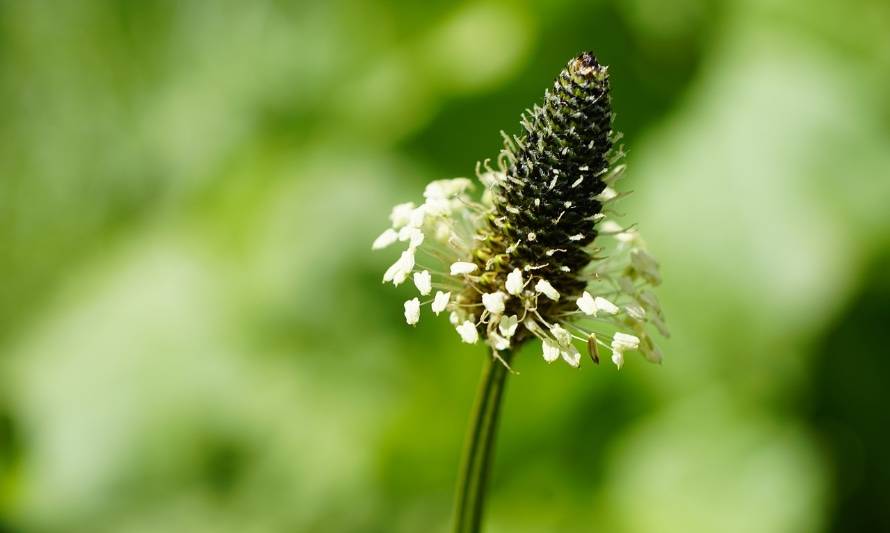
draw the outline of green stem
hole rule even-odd
[[[503,362],[493,357],[486,358],[479,387],[468,430],[457,488],[453,533],[479,533],[481,524],[488,479],[492,461],[502,395],[509,370],[504,363],[508,364],[513,355],[510,351],[500,353]]]

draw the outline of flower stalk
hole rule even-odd
[[[512,357],[512,351],[504,350],[499,355],[503,362],[494,357],[486,358],[468,429],[458,481],[454,515],[454,533],[476,533],[480,531],[489,479],[493,461],[496,436],[501,405],[507,377],[509,373],[507,365]]]
[[[615,188],[625,171],[620,134],[614,131],[608,68],[587,51],[568,61],[542,99],[522,116],[520,135],[503,135],[505,143],[494,169],[488,159],[475,169],[482,194],[473,193],[478,184],[467,178],[436,180],[427,185],[420,205],[410,202],[395,205],[390,216],[391,225],[371,245],[378,250],[400,243],[406,248],[383,276],[383,281],[397,286],[411,280],[420,295],[404,302],[405,323],[417,326],[424,306],[437,316],[444,312],[464,344],[486,343],[492,352],[486,359],[476,403],[472,413],[456,495],[454,533],[476,533],[480,528],[504,387],[514,353],[525,344],[538,341],[545,362],[563,361],[574,368],[581,367],[581,345],[596,365],[604,349],[619,370],[625,362],[625,352],[640,352],[649,362],[660,363],[663,356],[649,334],[651,327],[668,337],[664,315],[652,289],[661,282],[658,263],[647,251],[636,227],[619,223],[615,203],[624,195]]]

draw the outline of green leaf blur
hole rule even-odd
[[[610,68],[617,122],[629,150],[626,187],[635,191],[621,206],[661,262],[665,282],[659,293],[674,336],[662,344],[666,362],[659,368],[632,356],[620,373],[609,365],[547,366],[532,345],[518,355],[506,395],[487,520],[491,533],[577,532],[652,533],[890,531],[890,417],[890,46],[890,3],[878,0],[840,2],[691,0],[414,2],[154,1],[0,2],[0,532],[447,532],[463,433],[485,350],[462,344],[445,319],[424,314],[417,328],[405,326],[401,306],[411,288],[387,289],[379,281],[394,252],[370,252],[393,204],[418,199],[427,180],[473,175],[476,161],[498,155],[501,130],[516,132],[521,111],[535,103],[569,57],[589,48]]]

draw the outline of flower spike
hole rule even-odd
[[[480,197],[470,196],[475,184],[466,178],[433,181],[425,188],[423,204],[405,203],[397,205],[390,214],[391,225],[373,242],[372,249],[384,249],[400,241],[407,245],[401,257],[385,272],[384,281],[399,285],[411,276],[422,297],[438,289],[432,301],[422,303],[416,298],[405,303],[406,322],[416,325],[422,305],[429,305],[436,315],[446,310],[463,343],[482,340],[495,350],[514,349],[533,339],[541,340],[544,359],[551,363],[561,358],[575,368],[581,359],[576,340],[598,363],[600,347],[611,351],[611,359],[620,369],[627,351],[639,350],[649,361],[660,362],[663,357],[647,331],[650,324],[666,336],[665,318],[651,288],[661,282],[658,263],[644,248],[638,230],[610,218],[611,206],[624,196],[615,186],[624,173],[623,150],[614,145],[621,135],[614,133],[608,69],[587,51],[570,60],[541,101],[521,117],[522,134],[506,137],[496,170],[487,162],[477,166],[477,176],[483,187]]]

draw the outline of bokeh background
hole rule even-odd
[[[890,532],[890,26],[887,0],[828,1],[700,0],[414,2],[120,1],[0,1],[0,532],[447,532],[456,467],[484,350],[461,344],[446,320],[425,316],[415,329],[404,325],[401,303],[413,289],[381,286],[380,276],[397,251],[370,252],[370,243],[386,226],[390,205],[417,199],[428,180],[472,175],[476,161],[498,155],[501,129],[515,133],[520,112],[535,102],[570,56],[589,48],[611,67],[617,122],[629,149],[627,220],[637,221],[664,270],[660,294],[673,332],[661,367],[634,356],[620,373],[609,365],[546,366],[533,346],[520,355],[507,392],[488,518],[490,532]]]

